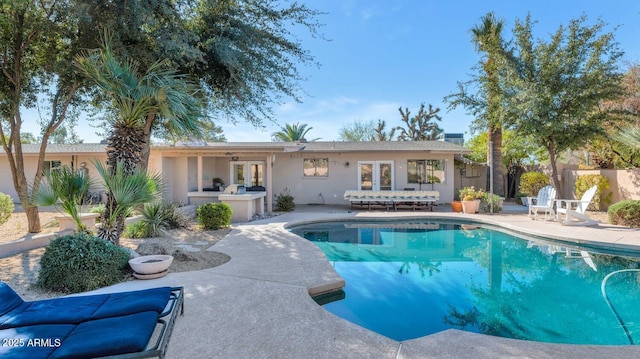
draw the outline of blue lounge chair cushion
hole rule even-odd
[[[164,287],[130,292],[95,295],[57,298],[32,302],[23,302],[8,312],[0,316],[0,329],[41,324],[77,324],[87,321],[130,314],[147,311],[153,311],[157,314],[162,313],[171,295],[171,287]],[[0,290],[5,291],[10,291],[22,301],[9,286],[4,285]],[[5,297],[1,293],[0,297]]]
[[[0,357],[4,359],[11,359],[26,358],[30,359],[47,358],[58,348],[62,346],[64,340],[74,329],[76,325],[60,324],[50,324],[48,325],[38,325],[6,329],[0,330],[0,338],[3,344],[0,348]]]
[[[60,346],[52,354],[49,358],[90,358],[139,352],[145,349],[155,329],[158,315],[154,310],[130,315],[94,320],[77,325],[73,331],[63,340]]]
[[[27,326],[0,330],[0,338],[8,345],[0,347],[0,357],[15,359],[62,358],[90,358],[140,352],[145,349],[156,327],[158,313],[154,311],[149,311],[130,315],[102,319],[85,322],[79,325],[63,324],[50,324]]]
[[[0,282],[0,317],[18,307],[24,303],[20,296],[10,287],[4,282]]]

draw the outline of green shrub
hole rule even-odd
[[[182,228],[188,226],[188,220],[183,214],[178,211],[178,203],[166,202],[162,202],[148,203],[143,206],[141,213],[142,217],[138,223],[141,223],[136,227],[131,229],[138,233],[144,237],[130,237],[133,238],[144,238],[162,235],[165,229],[169,229]]]
[[[275,211],[280,212],[288,212],[292,211],[295,207],[294,198],[290,193],[289,189],[285,188],[280,194],[276,195],[275,200]]]
[[[205,230],[215,230],[228,227],[230,226],[232,214],[233,213],[231,207],[225,203],[207,203],[197,207],[197,221],[201,228]]]
[[[152,228],[146,223],[140,220],[134,223],[130,224],[126,226],[123,232],[123,236],[127,238],[148,238],[153,237],[156,235],[152,232]]]
[[[596,192],[587,210],[598,211],[607,206],[611,203],[612,192],[607,191],[610,187],[609,179],[599,174],[592,174],[590,175],[586,175],[578,176],[575,181],[575,197],[579,199],[588,189],[594,186],[598,186]]]
[[[612,205],[608,208],[608,212],[609,222],[612,224],[621,225],[630,227],[639,228],[640,226],[640,200],[625,200]]]
[[[91,213],[97,213],[101,215],[104,213],[105,209],[105,204],[99,204],[94,206],[88,211]]]
[[[77,233],[71,235],[63,236],[53,240],[48,246],[40,261],[41,267],[38,278],[38,284],[46,289],[68,293],[74,293],[92,290],[122,281],[128,267],[129,253],[124,249],[106,241],[89,235],[85,233]]]
[[[549,178],[542,172],[533,171],[531,172],[527,172],[523,174],[520,179],[520,183],[519,187],[518,192],[525,194],[528,196],[537,196],[538,192],[544,187],[550,184]]]
[[[481,200],[480,209],[481,212],[490,213],[491,211],[491,202],[493,202],[493,213],[497,213],[501,212],[502,208],[501,204],[502,200],[500,196],[495,194],[492,194],[485,192]]]
[[[12,198],[8,195],[0,192],[0,225],[6,223],[9,219],[14,211],[14,206]]]

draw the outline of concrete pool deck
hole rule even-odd
[[[436,217],[468,219],[501,226],[506,229],[578,243],[613,246],[622,250],[640,249],[640,231],[605,225],[590,227],[566,227],[554,222],[533,221],[520,212],[522,208],[509,208],[504,215],[469,215],[440,212],[417,212],[349,211],[346,207],[300,206],[294,212],[264,220],[235,226],[233,231],[209,250],[227,253],[232,259],[224,265],[200,271],[172,273],[160,279],[129,281],[93,292],[114,292],[169,285],[185,287],[185,314],[177,319],[167,353],[168,358],[484,358],[640,358],[640,347],[618,346],[565,345],[513,340],[454,330],[449,330],[413,340],[398,342],[355,325],[326,311],[312,300],[310,295],[343,286],[342,280],[333,269],[322,252],[311,243],[284,230],[285,224],[311,220],[350,218],[425,218]]]

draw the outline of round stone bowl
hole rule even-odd
[[[154,274],[163,272],[167,270],[173,261],[173,256],[169,255],[148,255],[134,258],[129,260],[129,264],[134,271],[139,274]]]

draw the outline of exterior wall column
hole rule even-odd
[[[197,158],[197,180],[198,192],[202,192],[203,190],[203,159],[202,155],[198,155]]]
[[[273,191],[273,167],[275,160],[275,154],[271,153],[268,154],[265,162],[266,166],[266,175],[267,179],[266,188],[267,196],[266,200],[267,206],[267,212],[273,212],[273,196],[274,198]]]

